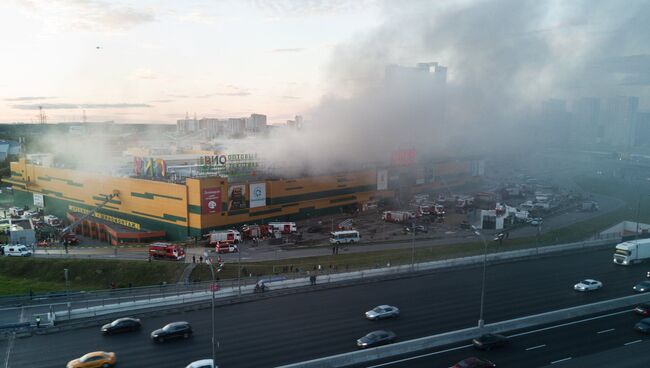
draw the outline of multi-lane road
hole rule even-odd
[[[376,328],[387,328],[396,332],[400,341],[473,326],[478,318],[482,270],[478,267],[438,272],[422,276],[264,299],[248,303],[219,307],[216,312],[219,367],[270,367],[354,350],[355,339]],[[519,262],[489,265],[487,270],[485,316],[486,323],[494,322],[597,301],[629,295],[634,284],[645,277],[646,266],[623,267],[612,264],[613,246],[606,248]],[[0,353],[10,367],[59,367],[69,360],[86,352],[100,349],[117,352],[120,367],[140,367],[144,366],[181,367],[191,361],[210,356],[210,310],[202,310],[185,314],[146,318],[142,332],[120,336],[102,337],[96,328],[88,328],[16,340],[9,350],[8,342],[2,342]],[[195,335],[189,340],[156,345],[149,341],[148,332],[173,320],[187,320],[193,324]],[[381,303],[394,304],[401,308],[402,314],[399,319],[376,322],[364,321],[363,312],[373,306]],[[573,283],[588,277],[604,281],[604,289],[591,293],[575,293],[572,288]],[[614,323],[614,328],[630,328],[626,321],[621,327]]]

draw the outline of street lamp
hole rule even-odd
[[[216,354],[215,331],[215,293],[216,289],[215,284],[216,283],[214,267],[213,263],[208,256],[208,251],[204,251],[204,257],[205,261],[208,265],[211,272],[212,280],[211,289],[212,293],[211,304],[211,321],[212,337],[211,341],[212,349],[212,361],[214,366],[216,366]],[[217,273],[222,269],[220,264]]]
[[[484,244],[483,264],[482,277],[481,295],[480,304],[480,312],[479,316],[478,325],[479,329],[482,329],[484,325],[483,313],[484,309],[485,284],[486,278],[487,249],[487,243],[483,235],[476,226],[472,226],[474,233],[481,238]]]
[[[415,245],[415,231],[416,233],[415,227],[415,223],[414,220],[411,224],[412,238],[412,252],[411,257],[412,255],[412,260],[411,265],[412,271],[414,271]]]

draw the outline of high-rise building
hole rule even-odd
[[[251,116],[246,119],[245,126],[246,132],[257,133],[265,131],[267,124],[267,116],[260,114],[251,114]]]
[[[600,99],[591,97],[586,98],[581,98],[573,102],[571,114],[572,116],[572,126],[571,137],[572,142],[579,144],[592,144],[602,142],[604,136],[603,129],[600,118],[601,114]]]
[[[636,127],[636,117],[638,110],[639,98],[632,96],[618,96],[607,99],[606,109],[603,115],[604,133],[604,142],[616,146],[630,147],[635,143]]]
[[[637,146],[650,147],[650,112],[637,112],[636,117],[636,135],[635,143]]]

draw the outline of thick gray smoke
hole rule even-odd
[[[267,151],[279,159],[298,158],[310,160],[311,167],[324,168],[334,163],[385,160],[392,149],[416,147],[420,155],[450,156],[462,153],[476,153],[525,146],[535,133],[534,119],[543,100],[551,98],[573,99],[582,97],[639,96],[642,104],[646,103],[650,74],[647,36],[650,32],[650,1],[615,2],[611,1],[542,1],[498,0],[494,1],[465,1],[451,3],[436,1],[385,2],[383,26],[365,34],[351,35],[350,42],[335,47],[328,72],[329,92],[320,105],[307,115],[311,121],[299,135],[286,135],[279,140],[270,140]],[[414,67],[416,63],[436,61],[448,68],[447,85],[443,90],[424,91],[417,84],[394,87],[386,82],[385,69],[390,63]]]

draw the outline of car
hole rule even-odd
[[[635,324],[634,329],[637,331],[644,333],[650,333],[650,318],[645,318]]]
[[[386,318],[393,318],[398,317],[400,312],[398,308],[394,306],[386,305],[380,305],[365,313],[365,317],[370,320],[376,320]]]
[[[88,353],[79,358],[72,360],[67,363],[67,368],[94,368],[98,367],[105,368],[114,366],[116,363],[116,354],[112,352],[97,351]]]
[[[129,332],[136,331],[141,328],[141,321],[138,319],[127,317],[123,318],[119,318],[108,324],[103,325],[101,329],[102,334],[108,335],[116,333]]]
[[[192,329],[191,325],[187,322],[182,321],[180,322],[176,322],[170,323],[166,325],[162,328],[156,330],[151,333],[151,339],[155,342],[163,342],[167,340],[179,338],[183,338],[188,339],[192,334]]]
[[[195,361],[187,365],[186,368],[219,368],[214,364],[212,359],[203,359],[201,360]]]
[[[497,347],[502,347],[508,344],[509,340],[506,336],[499,334],[487,333],[476,338],[472,340],[472,343],[475,348],[482,350],[490,350]]]
[[[574,290],[583,292],[586,291],[597,290],[603,287],[603,286],[602,282],[596,280],[590,279],[585,279],[574,285]]]
[[[464,359],[452,366],[452,368],[493,368],[497,366],[487,359],[483,359],[475,357],[471,357]]]
[[[633,287],[633,290],[638,293],[641,293],[650,291],[650,281],[646,280],[647,281],[643,281],[637,284]]]
[[[394,332],[385,330],[378,330],[371,332],[357,340],[357,347],[361,349],[366,348],[387,344],[391,343],[395,341],[396,335]]]
[[[634,308],[634,312],[637,314],[641,315],[646,316],[650,315],[650,304],[646,303],[643,303],[638,305]]]
[[[534,218],[530,220],[529,224],[532,226],[541,226],[543,223],[543,219],[541,218]]]

